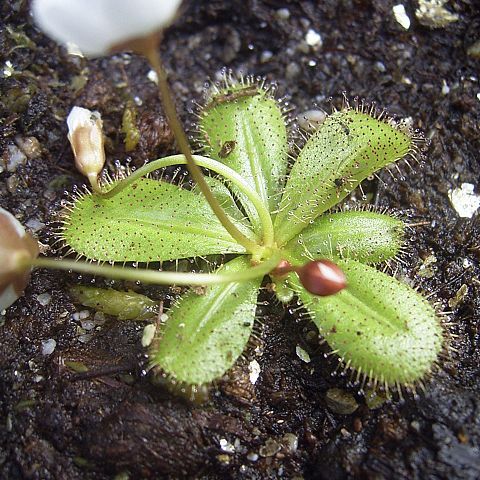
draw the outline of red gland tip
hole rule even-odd
[[[311,261],[300,267],[296,270],[302,284],[307,291],[318,296],[326,296],[335,294],[346,287],[346,278],[343,272],[336,264],[328,260],[324,259],[320,260]]]

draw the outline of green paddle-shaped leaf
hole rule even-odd
[[[174,380],[191,385],[198,385],[210,382],[222,376],[236,361],[243,351],[249,339],[254,323],[258,290],[262,279],[258,279],[209,287],[204,294],[199,295],[192,290],[183,296],[169,313],[169,317],[151,351],[151,364],[158,366]],[[239,257],[222,266],[221,271],[233,272],[249,269],[249,258]]]
[[[345,363],[357,371],[388,385],[403,385],[413,384],[429,373],[438,356],[443,344],[442,328],[433,308],[426,300],[405,284],[373,268],[352,260],[339,260],[338,264],[346,274],[348,285],[346,289],[332,296],[326,297],[315,297],[308,293],[300,284],[296,275],[291,275],[291,284],[311,315],[321,334],[327,341],[330,346]]]
[[[306,143],[292,169],[280,205],[278,214],[275,220],[275,230],[277,242],[282,245],[299,233],[319,215],[335,205],[357,186],[364,179],[381,168],[401,158],[415,149],[411,134],[390,123],[355,110],[346,110],[331,114]]]
[[[76,201],[64,224],[63,237],[66,243],[78,253],[90,259],[108,261],[126,261],[145,262],[171,260],[189,257],[229,253],[244,253],[244,248],[233,240],[214,215],[205,199],[201,194],[183,189],[175,185],[155,180],[143,178],[128,186],[112,198],[105,198],[95,194],[86,195]],[[252,232],[241,222],[237,222],[232,218],[238,229],[251,238],[255,238]]]
[[[370,263],[382,262],[396,256],[399,252],[403,242],[404,226],[403,222],[395,217],[374,212],[362,211],[353,211],[326,214],[316,219],[313,224],[304,229],[298,236],[290,241],[286,248],[297,256],[305,259],[318,258],[350,258],[361,262]]]
[[[266,206],[272,211],[276,209],[279,201],[279,193],[283,184],[287,167],[287,138],[285,122],[279,105],[266,91],[255,85],[243,86],[239,84],[225,89],[214,95],[202,111],[199,125],[202,136],[201,140],[206,155],[227,165],[242,175],[248,184],[259,194]]]

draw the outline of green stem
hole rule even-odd
[[[215,160],[203,156],[193,155],[196,164],[213,171],[230,181],[238,188],[238,190],[245,194],[257,211],[262,226],[264,238],[264,245],[268,247],[272,247],[274,240],[274,233],[272,220],[269,212],[262,201],[259,195],[253,190],[250,187],[239,174],[229,167]],[[155,170],[174,165],[187,164],[186,156],[179,154],[155,160],[146,164],[132,173],[124,179],[119,181],[112,189],[101,194],[104,198],[110,198],[117,194],[133,182]]]
[[[163,103],[164,109],[170,125],[177,141],[179,149],[186,156],[186,162],[189,172],[208,202],[214,213],[224,227],[233,238],[248,251],[255,255],[260,255],[263,248],[240,232],[228,217],[208,186],[199,167],[195,162],[192,155],[187,138],[177,116],[176,111],[168,83],[166,74],[157,50],[158,45],[153,40],[145,48],[144,53],[158,77],[158,81],[159,93]]]
[[[140,281],[144,283],[167,285],[200,286],[224,283],[240,282],[264,276],[274,269],[278,264],[281,257],[279,252],[275,252],[265,261],[251,268],[240,272],[230,273],[196,273],[180,272],[158,271],[129,267],[103,266],[91,263],[68,260],[48,258],[38,258],[32,261],[32,265],[36,267],[73,271],[87,274],[104,276],[112,279],[132,281]]]

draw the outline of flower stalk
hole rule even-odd
[[[230,220],[225,212],[213,194],[205,180],[202,172],[200,168],[196,163],[193,156],[186,136],[178,118],[167,79],[167,75],[164,68],[159,54],[157,50],[158,44],[158,36],[150,36],[145,39],[143,53],[156,73],[158,78],[159,95],[163,103],[164,109],[171,128],[177,141],[179,149],[185,157],[188,170],[208,202],[214,213],[224,227],[233,238],[248,251],[257,256],[261,254],[258,244],[254,243],[242,233],[236,227]]]
[[[209,285],[242,282],[264,276],[274,269],[280,261],[280,253],[276,252],[263,262],[248,269],[240,272],[230,273],[200,273],[157,271],[131,267],[126,267],[106,266],[71,260],[58,259],[42,257],[42,258],[33,259],[30,264],[36,267],[70,271],[87,274],[104,276],[115,280],[140,281],[144,283],[164,285],[193,286],[205,286]]]

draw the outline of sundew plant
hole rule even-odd
[[[433,369],[443,345],[443,331],[438,317],[429,302],[409,286],[378,270],[376,266],[395,258],[402,248],[405,225],[400,218],[371,210],[340,210],[334,208],[367,177],[404,157],[419,155],[421,139],[408,128],[363,103],[347,104],[327,117],[309,136],[295,159],[290,155],[284,112],[269,88],[247,79],[237,82],[228,78],[224,85],[214,88],[199,115],[198,130],[203,155],[193,155],[197,165],[210,174],[205,181],[237,234],[231,234],[213,212],[201,190],[149,177],[154,170],[188,163],[183,154],[152,161],[125,178],[103,186],[99,191],[78,196],[64,211],[61,236],[67,247],[92,263],[153,263],[200,257],[209,261],[213,271],[187,274],[138,269],[136,279],[154,282],[159,273],[172,284],[204,286],[186,291],[168,310],[168,320],[161,325],[149,352],[150,363],[173,382],[193,389],[218,379],[233,366],[246,347],[254,327],[259,289],[267,280],[280,302],[300,302],[344,367],[356,372],[356,379],[399,389],[413,387]],[[130,269],[86,264],[84,270],[124,279]],[[339,268],[347,280],[342,282]]]

